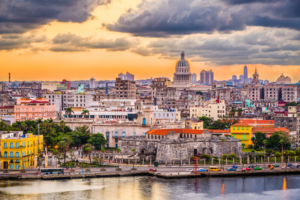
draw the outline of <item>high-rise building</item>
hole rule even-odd
[[[232,78],[232,80],[237,80],[237,76],[235,75],[233,75]]]
[[[127,80],[134,81],[134,75],[127,72],[126,74],[120,73],[118,76],[118,78],[121,78],[123,80]]]
[[[242,83],[244,80],[244,75],[240,75],[239,78],[239,79]]]
[[[90,81],[90,88],[92,89],[96,88],[96,82],[94,78],[91,78]]]
[[[195,83],[197,80],[197,76],[194,72],[192,75],[192,83]]]
[[[203,70],[202,70],[200,74],[200,83],[202,84],[206,84],[211,85],[214,80],[214,72],[213,74],[212,70],[207,71]]]
[[[243,77],[244,75],[244,81],[242,82],[248,83],[248,72],[247,67],[245,64],[244,71]]]

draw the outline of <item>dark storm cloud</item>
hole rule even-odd
[[[118,38],[114,40],[98,39],[96,39],[92,37],[83,37],[73,34],[69,33],[67,34],[59,34],[52,39],[53,45],[49,49],[50,51],[61,52],[69,52],[88,51],[91,49],[105,49],[108,51],[124,51],[130,49],[130,48],[138,43],[138,40],[135,39],[131,40],[124,38]]]
[[[42,43],[48,40],[47,39],[45,36],[38,36],[32,35],[26,36],[20,35],[16,35],[12,34],[14,35],[6,35],[0,36],[0,51],[3,50],[9,51],[10,50],[15,50],[22,49],[33,48],[35,47],[31,44],[34,43]]]
[[[37,28],[48,23],[52,21],[69,22],[76,22],[81,23],[92,17],[91,13],[97,6],[105,4],[110,3],[111,0],[0,0],[0,34],[16,33],[17,34],[26,32],[29,30]]]
[[[189,0],[185,1],[179,0],[165,0],[149,1],[145,0],[135,10],[131,9],[126,13],[120,16],[117,22],[112,24],[103,24],[108,30],[113,31],[130,33],[136,36],[165,37],[172,35],[177,35],[199,33],[203,33],[210,34],[216,32],[225,33],[229,33],[233,31],[245,30],[246,26],[259,26],[268,27],[287,28],[300,30],[300,0],[210,0]]]
[[[184,50],[188,59],[198,62],[205,62],[206,64],[219,65],[250,64],[257,64],[259,63],[269,65],[294,65],[300,61],[300,41],[296,41],[288,40],[293,36],[297,36],[297,31],[282,30],[282,31],[253,30],[245,34],[237,33],[229,34],[224,37],[216,34],[207,36],[191,36],[179,39],[177,38],[173,38],[159,39],[150,43],[148,46],[133,48],[131,51],[143,56],[158,55],[163,58],[172,59],[178,59],[181,51]]]

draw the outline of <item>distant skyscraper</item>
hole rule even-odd
[[[244,77],[245,76],[241,75],[239,76],[239,80],[243,82],[244,81]]]
[[[204,84],[208,84],[211,85],[214,80],[214,74],[212,70],[208,71],[202,70],[200,74],[200,83]]]
[[[134,81],[134,75],[127,72],[126,74],[120,73],[118,76],[118,78],[121,78],[123,80],[129,80]]]
[[[248,83],[248,72],[247,67],[245,64],[244,71],[244,81],[242,82]]]
[[[232,80],[237,80],[237,76],[235,75],[233,75],[232,78]]]
[[[197,76],[194,72],[192,75],[192,83],[195,83],[197,80]]]
[[[90,88],[92,89],[96,88],[96,82],[94,78],[91,78],[90,81]]]

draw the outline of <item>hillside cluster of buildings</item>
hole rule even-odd
[[[223,136],[232,136],[226,140],[236,145],[228,145],[227,152],[241,153],[241,147],[247,147],[251,143],[251,137],[258,131],[265,132],[269,136],[278,131],[288,132],[292,136],[296,137],[296,142],[299,143],[300,118],[297,106],[284,106],[288,103],[300,101],[300,84],[291,84],[291,79],[282,75],[278,78],[277,83],[267,83],[259,79],[259,74],[256,69],[251,79],[248,75],[247,67],[245,65],[243,74],[238,80],[235,75],[231,81],[215,81],[213,71],[201,71],[199,80],[190,72],[191,68],[182,51],[181,58],[176,64],[176,70],[172,81],[164,77],[138,81],[134,81],[134,75],[129,73],[119,74],[115,81],[96,81],[93,77],[88,81],[82,81],[42,82],[0,83],[0,119],[9,124],[18,121],[44,119],[53,119],[57,122],[63,120],[73,129],[78,126],[87,125],[92,133],[102,133],[107,141],[107,147],[122,148],[122,153],[130,150],[130,145],[140,145],[139,151],[148,158],[152,156],[158,156],[162,159],[169,157],[176,159],[176,154],[179,144],[184,143],[186,149],[185,158],[188,158],[192,154],[205,153],[220,156],[220,146],[216,137]],[[239,118],[238,123],[224,130],[207,130],[199,118],[206,117],[214,121],[229,116]],[[167,154],[162,153],[167,145],[174,145],[174,151]],[[66,113],[66,109],[72,107],[72,113]],[[83,110],[88,110],[88,115],[83,115]],[[207,146],[206,141],[211,141],[211,146]],[[19,138],[18,134],[12,137]]]

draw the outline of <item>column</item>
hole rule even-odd
[[[37,156],[34,156],[34,168],[38,167],[37,166]]]
[[[263,158],[261,156],[261,163],[263,163]]]
[[[268,165],[269,163],[269,156],[268,158]]]
[[[275,164],[277,159],[275,156]]]
[[[144,157],[143,160],[142,164],[144,165]]]
[[[227,164],[227,157],[226,159],[226,166]]]
[[[250,159],[248,155],[247,158],[247,164],[249,164]]]
[[[204,165],[206,165],[206,159],[204,159]]]
[[[256,157],[254,157],[254,163],[256,163]]]
[[[189,166],[190,164],[190,157],[189,159]]]
[[[150,156],[150,167],[151,165],[152,158]]]
[[[283,156],[281,156],[281,163],[283,163]]]
[[[235,158],[233,158],[233,166],[235,163]]]
[[[239,159],[241,165],[242,163],[242,157],[240,155]]]
[[[296,162],[296,156],[294,156],[295,164]]]
[[[212,158],[211,164],[213,165],[213,159],[215,158]]]
[[[45,168],[48,168],[48,156],[46,154],[45,159]]]
[[[219,167],[221,164],[221,158],[219,158]]]
[[[288,156],[288,164],[290,161],[290,156]]]

